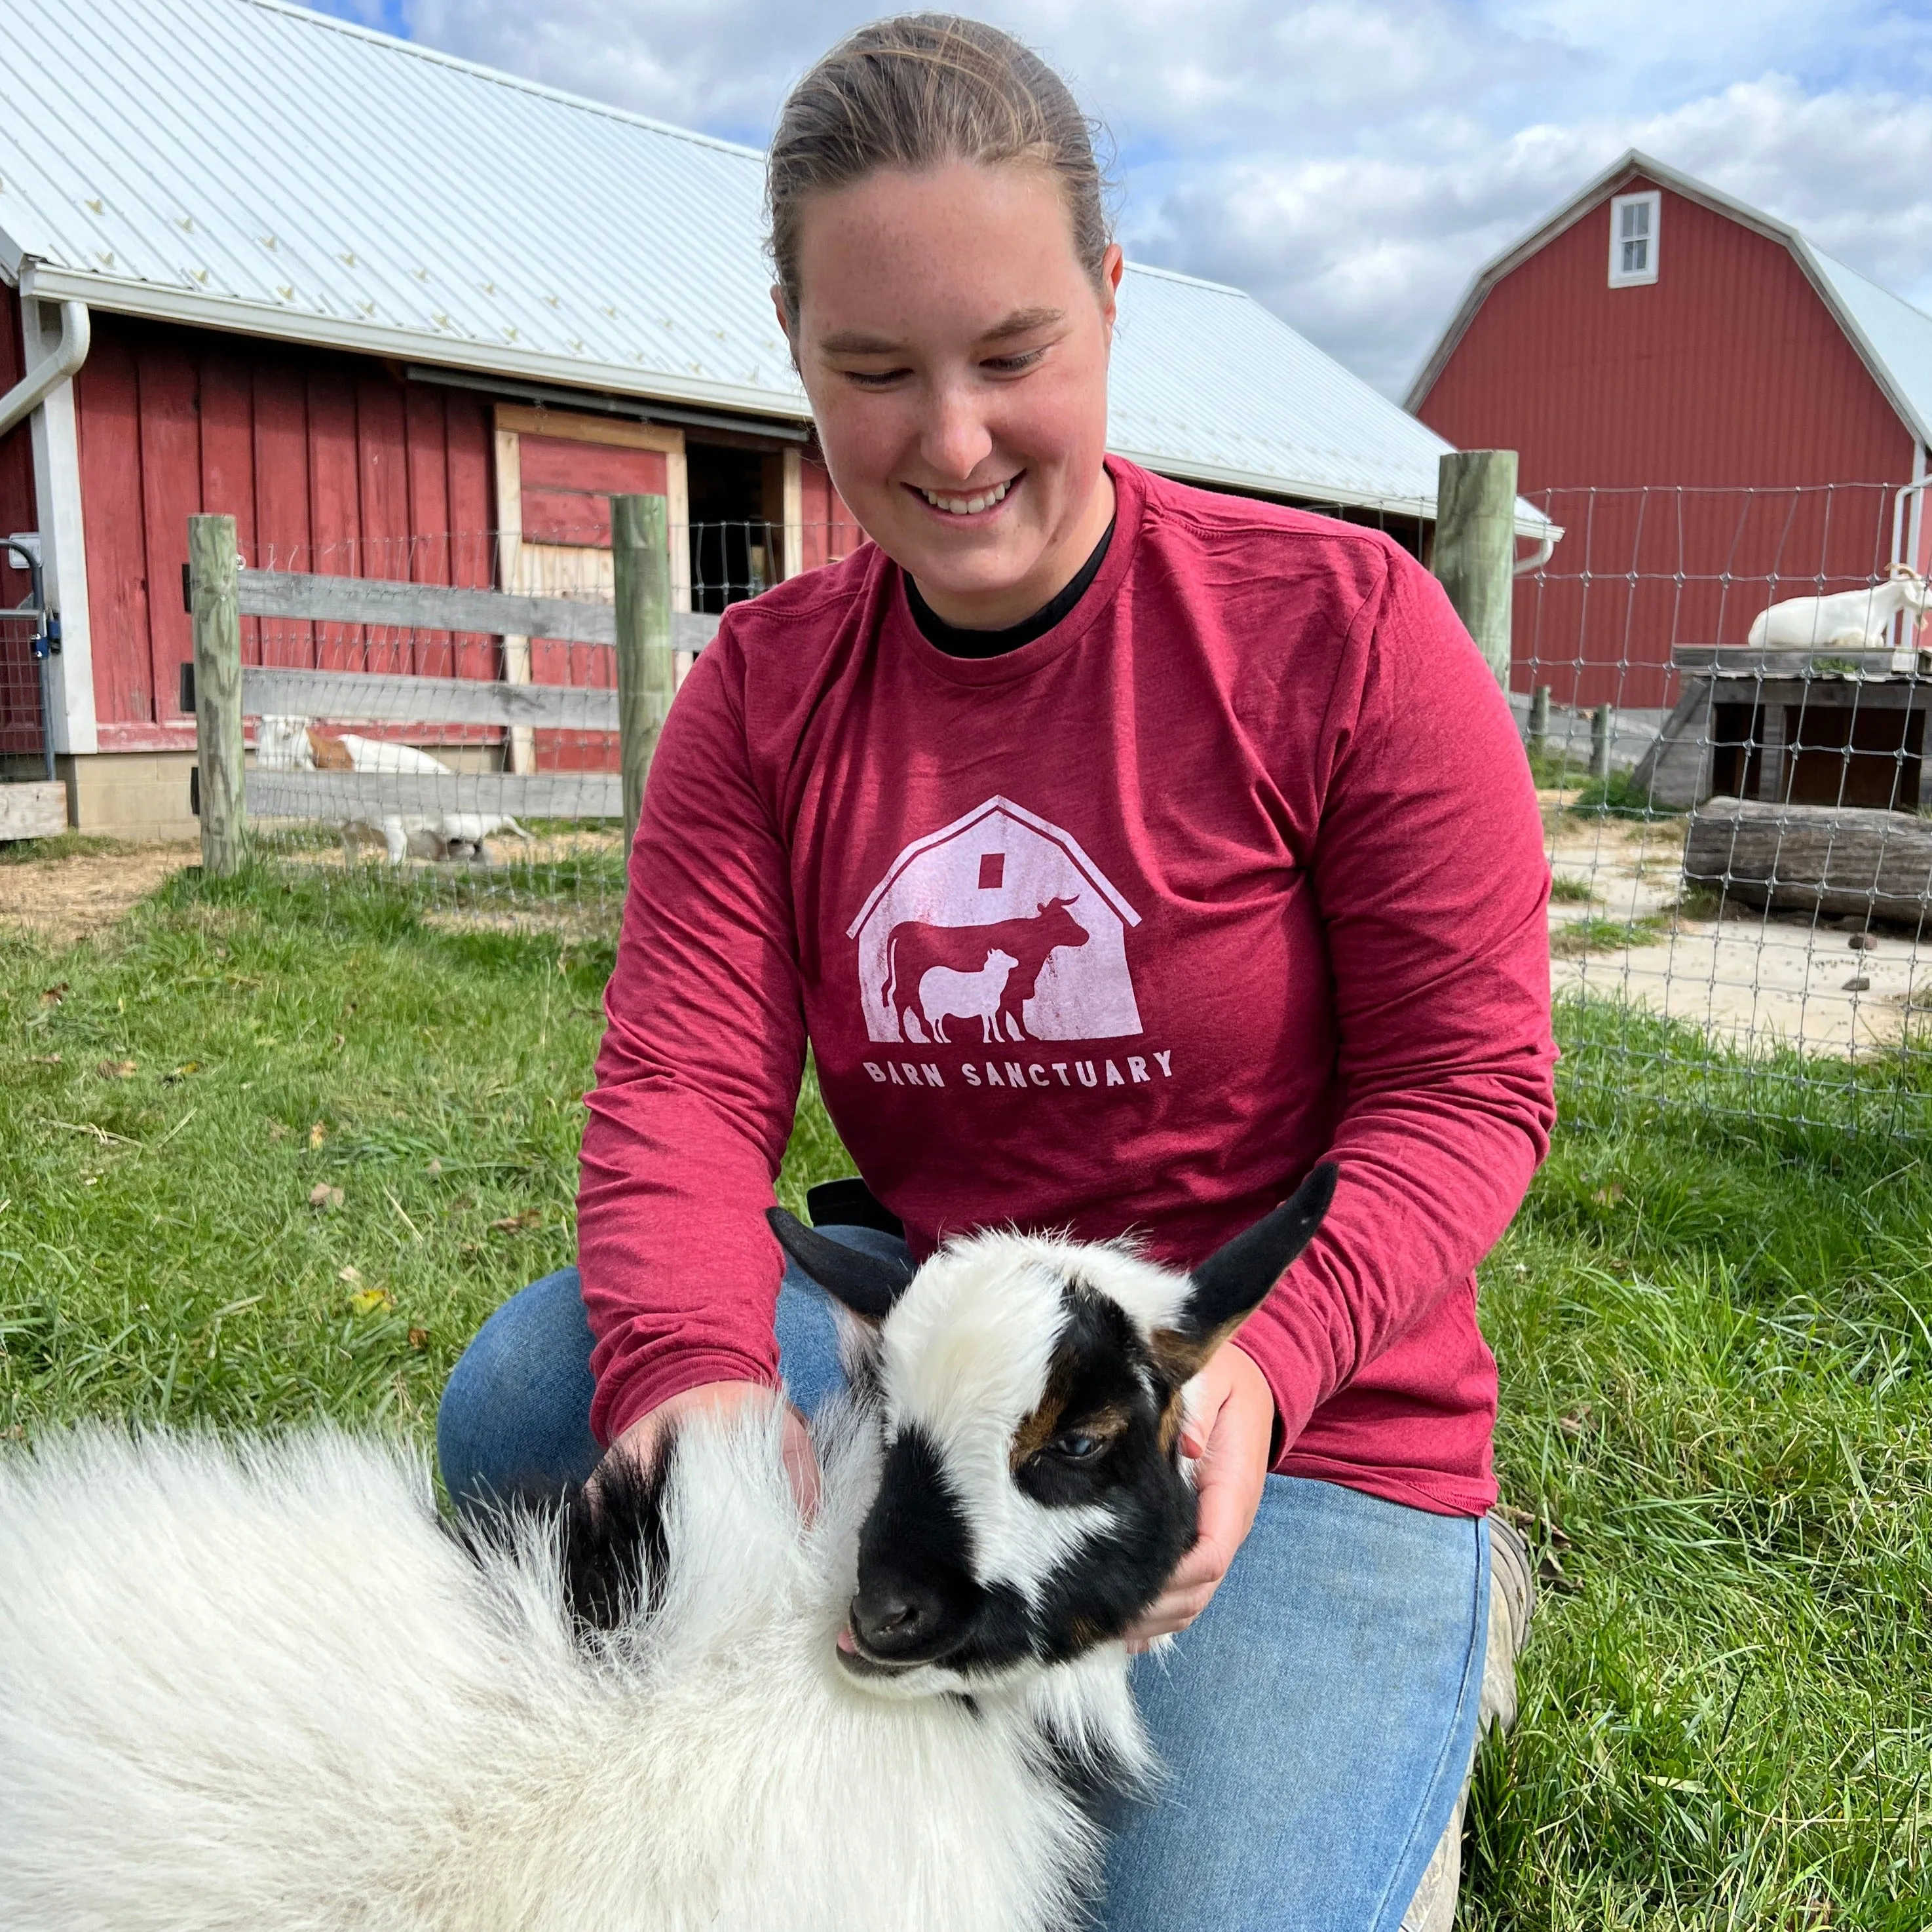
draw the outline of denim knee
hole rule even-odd
[[[488,1319],[453,1370],[439,1408],[436,1431],[439,1460],[446,1487],[460,1508],[484,1502],[550,1498],[590,1474],[601,1453],[588,1426],[594,1382],[589,1365],[592,1340],[583,1308],[578,1270],[572,1267],[542,1279],[510,1298]]]

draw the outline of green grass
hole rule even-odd
[[[1590,882],[1569,875],[1554,874],[1552,879],[1550,897],[1554,903],[1594,903],[1598,897]]]
[[[1932,1187],[1924,1082],[1916,1070],[1726,1058],[1666,1024],[1598,1004],[1564,1009],[1565,1123],[1528,1204],[1483,1272],[1484,1320],[1503,1368],[1498,1457],[1506,1495],[1562,1580],[1538,1614],[1517,1729],[1480,1762],[1462,1923],[1484,1932],[1598,1932],[1598,1928],[1923,1928],[1932,1911]],[[572,1255],[574,1167],[608,944],[426,924],[404,891],[284,884],[266,873],[218,887],[183,874],[103,940],[58,953],[0,943],[0,1424],[14,1435],[82,1414],[271,1425],[325,1414],[428,1430],[442,1379],[473,1327],[508,1292]],[[835,1135],[808,1092],[783,1185],[787,1198],[845,1165]]]

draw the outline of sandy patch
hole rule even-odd
[[[1932,966],[1910,934],[1878,928],[1861,949],[1838,922],[1767,914],[1742,904],[1727,904],[1720,920],[1706,895],[1681,905],[1685,818],[1642,821],[1571,817],[1558,796],[1545,794],[1546,850],[1556,878],[1588,888],[1591,901],[1552,900],[1550,911],[1554,990],[1619,999],[1690,1025],[1737,1049],[1763,1052],[1778,1046],[1849,1058],[1897,1050],[1910,1027],[1916,1036],[1932,1026]]]
[[[182,843],[130,848],[110,854],[92,853],[0,866],[0,927],[24,928],[58,946],[106,932],[132,907],[179,870],[200,862],[197,844]]]

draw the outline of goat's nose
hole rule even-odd
[[[902,1584],[863,1589],[853,1599],[850,1612],[853,1630],[866,1650],[880,1658],[897,1658],[916,1652],[930,1641],[940,1621],[940,1606],[933,1594]]]

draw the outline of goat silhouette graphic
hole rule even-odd
[[[882,1002],[894,1015],[904,1040],[924,1042],[919,992],[926,975],[937,966],[962,975],[978,975],[996,950],[1012,958],[991,1024],[993,1037],[1018,1040],[1032,1036],[1022,1018],[1022,1007],[1033,996],[1049,956],[1058,949],[1084,946],[1090,935],[1067,909],[1072,902],[1071,896],[1044,901],[1033,915],[978,926],[940,926],[912,920],[893,926],[886,946],[887,977],[882,989]]]

